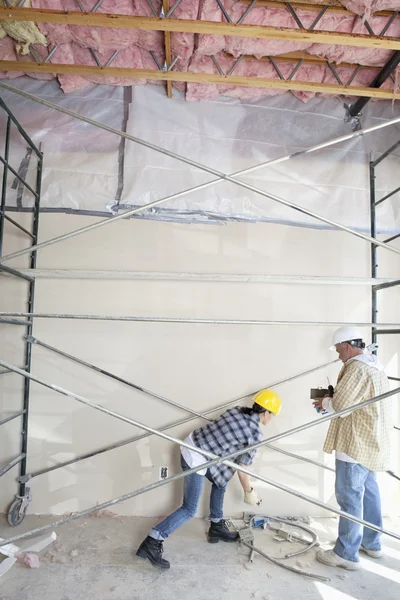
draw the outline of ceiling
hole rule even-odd
[[[211,100],[223,95],[243,99],[255,99],[273,95],[292,94],[304,103],[317,95],[337,95],[393,100],[397,91],[396,64],[400,57],[400,0],[320,0],[304,3],[285,3],[273,0],[125,0],[31,0],[0,0],[0,77],[15,78],[25,74],[38,79],[56,79],[65,93],[83,89],[90,83],[124,86],[151,83],[165,86],[167,95],[172,98],[174,88],[183,91],[187,100]],[[377,74],[381,74],[381,81],[376,82]]]

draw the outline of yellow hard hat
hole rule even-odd
[[[270,389],[265,389],[260,391],[255,395],[254,399],[254,403],[258,404],[270,412],[279,415],[281,408],[281,400],[278,394],[274,391]]]

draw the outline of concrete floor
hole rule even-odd
[[[380,560],[362,558],[362,569],[357,572],[347,572],[341,569],[329,568],[316,562],[313,550],[298,559],[290,559],[287,563],[331,578],[324,583],[290,572],[270,563],[258,554],[253,563],[248,563],[248,550],[236,544],[207,544],[205,536],[207,525],[203,520],[196,519],[176,532],[165,545],[165,557],[171,561],[171,569],[163,573],[135,556],[135,550],[155,519],[104,516],[79,520],[59,528],[57,542],[40,554],[41,565],[38,570],[17,564],[0,580],[0,600],[156,600],[209,600],[215,598],[219,600],[277,600],[290,598],[314,600],[366,600],[373,599],[396,600],[400,599],[400,542],[387,536],[384,540],[387,556]],[[288,542],[279,543],[273,540],[271,531],[255,530],[255,545],[274,556],[280,556],[302,547]],[[5,537],[51,522],[53,518],[28,516],[18,529],[10,529],[3,520],[0,529],[0,536]],[[321,519],[311,523],[323,543],[335,539],[336,519]],[[389,521],[384,524],[389,530],[400,531],[400,522]],[[21,548],[33,542],[25,541],[21,542]]]

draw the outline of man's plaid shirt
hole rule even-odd
[[[262,440],[262,434],[260,426],[259,414],[253,413],[248,415],[241,412],[240,407],[236,407],[227,411],[215,421],[202,427],[192,432],[192,437],[195,445],[202,449],[213,453],[219,456],[223,456],[246,448],[246,447]],[[209,469],[213,480],[218,487],[225,487],[234,474],[235,469],[222,463],[213,465]],[[252,462],[257,450],[251,450],[236,457],[232,462],[249,466]]]
[[[346,454],[371,471],[384,471],[390,468],[391,398],[375,403],[351,413],[344,417],[338,417],[332,420],[327,435],[324,447],[324,452],[331,453],[335,450]],[[389,391],[389,382],[384,372],[355,359],[350,360],[345,363],[340,372],[332,401],[332,407],[336,412],[377,396]]]

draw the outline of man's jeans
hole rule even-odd
[[[337,502],[342,510],[350,514],[363,519],[377,526],[382,528],[381,502],[379,489],[376,478],[376,474],[358,463],[352,463],[336,460],[336,477],[335,490]],[[360,545],[369,550],[381,550],[380,535],[381,534],[340,516],[339,525],[339,535],[333,551],[342,558],[355,562],[360,561],[358,552]]]
[[[199,501],[204,485],[205,477],[194,473],[184,478],[184,494],[182,506],[170,515],[149,532],[149,536],[161,541],[165,539],[179,527],[194,517],[197,511]],[[211,481],[212,485],[210,500],[210,517],[213,522],[219,522],[223,516],[223,504],[226,487],[220,488],[215,485],[211,478],[209,470],[207,470],[206,477]],[[181,462],[182,470],[188,470],[189,467],[181,455]]]

